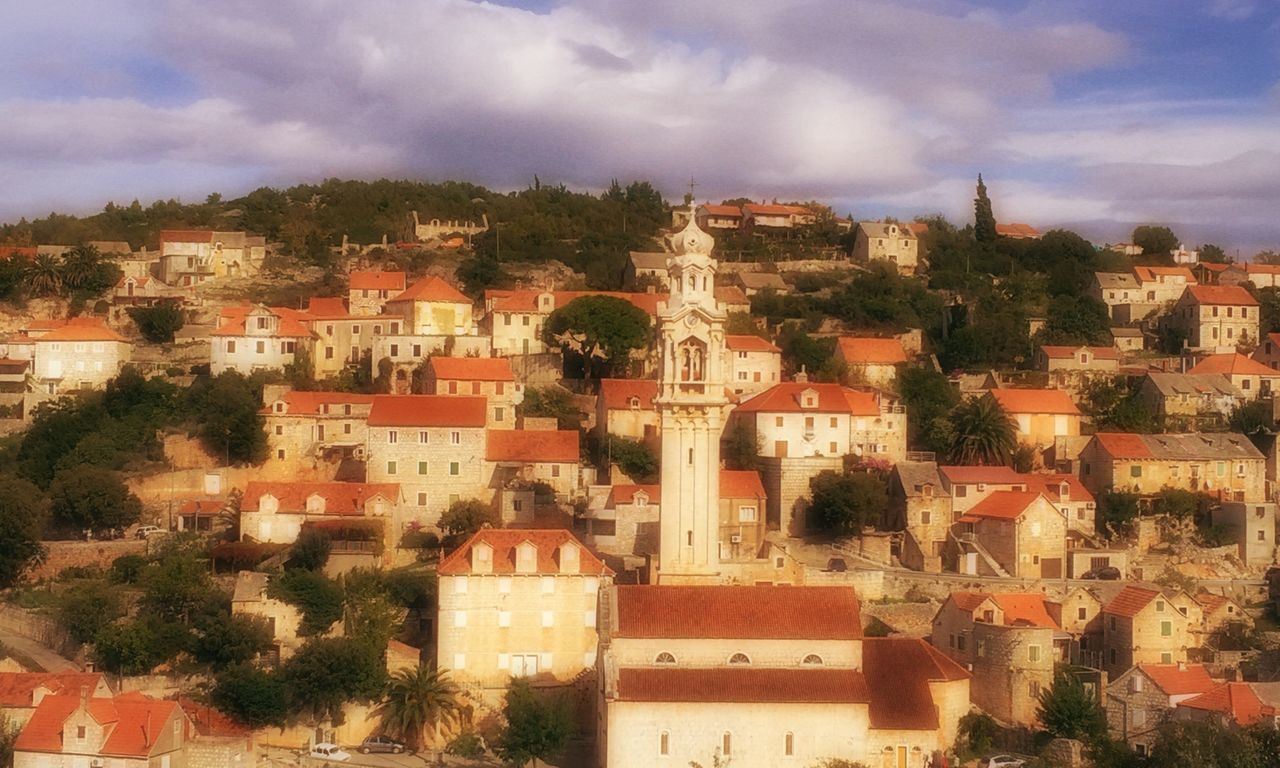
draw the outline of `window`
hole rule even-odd
[[[1141,465],[1133,464],[1130,468],[1130,476],[1133,478],[1140,478],[1142,475],[1142,469]]]
[[[1217,462],[1217,477],[1224,477],[1226,474],[1226,462]]]
[[[753,523],[758,521],[758,514],[756,506],[740,506],[738,511],[739,513],[739,522],[751,522]]]
[[[281,460],[285,459],[285,453],[284,449],[278,449],[277,452],[277,458]]]
[[[426,506],[427,502],[427,495],[424,491],[417,494],[417,506]]]
[[[1172,621],[1162,621],[1160,624],[1160,637],[1171,637],[1172,633]]]
[[[967,638],[962,634],[957,636],[957,649],[961,651],[966,651]]]
[[[86,737],[86,727],[82,725],[76,727],[77,734],[76,738],[83,741]]]
[[[963,498],[967,497],[967,486],[963,485],[959,485],[954,488],[956,498]]]
[[[1082,621],[1086,620],[1087,616],[1087,608],[1083,607],[1079,607],[1077,613],[1078,620]]]
[[[1032,663],[1036,663],[1040,661],[1041,651],[1041,647],[1038,645],[1028,645],[1028,660]]]
[[[1167,652],[1161,654],[1161,664],[1173,664],[1172,654],[1173,653]]]
[[[1156,612],[1163,612],[1165,609],[1165,602],[1162,600],[1157,600],[1155,603],[1155,608]]]
[[[428,462],[424,461],[418,461],[418,475],[428,475]]]
[[[228,340],[226,346],[226,350],[228,354],[234,354],[236,350],[236,345],[234,340]]]
[[[1146,722],[1146,711],[1142,709],[1136,709],[1132,711],[1132,726],[1139,727],[1145,726]]]
[[[461,445],[461,433],[458,431],[452,431],[450,434],[450,443],[453,445]]]
[[[390,356],[394,358],[398,356],[398,344],[390,344]]]
[[[494,412],[494,420],[500,422],[504,420],[504,409],[501,407],[495,407]]]
[[[824,663],[822,657],[816,654],[808,654],[802,659],[802,664],[807,665],[823,665]]]
[[[387,435],[387,444],[396,444],[398,441],[398,432],[395,430],[388,430]]]
[[[420,431],[418,438],[419,443],[424,445],[429,443],[429,432],[425,431]]]
[[[275,430],[275,434],[279,436],[283,434],[283,427],[280,425],[276,425]]]
[[[784,424],[784,417],[778,415],[775,419],[775,426],[781,428]]]
[[[1257,540],[1260,542],[1266,542],[1266,534],[1265,530],[1259,530],[1256,532]]]
[[[557,464],[551,466],[551,474],[553,478],[560,478],[560,466]]]
[[[735,653],[728,659],[728,663],[732,665],[746,665],[752,663],[746,654],[738,652],[740,653]]]
[[[662,731],[659,736],[659,756],[669,756],[669,732],[665,731]]]
[[[474,381],[472,384],[472,395],[481,395],[481,383],[478,381]]]
[[[256,354],[265,354],[265,342],[259,340],[256,344]]]
[[[541,627],[548,628],[554,626],[554,611],[544,610],[541,614]]]
[[[931,522],[931,510],[927,509],[921,510],[921,525],[929,525]]]
[[[501,628],[509,628],[511,625],[511,611],[498,611],[498,626]]]
[[[464,610],[458,610],[454,612],[454,627],[467,627],[467,612]]]
[[[460,476],[460,463],[455,461],[456,462],[450,462],[449,469],[449,474],[452,476]]]
[[[394,461],[387,461],[387,475],[395,475],[397,471],[397,463]]]
[[[784,737],[784,756],[790,757],[794,755],[794,734],[791,732],[787,732]]]
[[[725,757],[732,755],[731,733],[727,731],[722,734],[722,753]]]

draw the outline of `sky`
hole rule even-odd
[[[283,186],[327,177],[465,179],[500,189],[523,189],[534,177],[584,190],[602,190],[611,179],[648,179],[677,201],[693,179],[696,198],[817,199],[858,218],[941,213],[957,221],[971,220],[975,177],[983,173],[999,220],[1073,228],[1098,242],[1123,242],[1137,223],[1169,223],[1189,248],[1210,241],[1246,258],[1260,248],[1280,248],[1280,0],[884,0],[518,0],[506,3],[453,0],[46,0],[0,3],[0,115],[0,221],[60,212],[91,213],[110,201],[235,197],[262,185]]]

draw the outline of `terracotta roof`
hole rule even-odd
[[[789,206],[777,204],[765,204],[747,203],[742,206],[743,212],[747,214],[773,216],[781,215],[788,216],[794,213]]]
[[[19,257],[31,259],[38,254],[38,248],[35,246],[0,246],[0,257],[5,259]]]
[[[101,319],[89,317],[76,317],[68,320],[37,338],[37,342],[52,341],[101,341],[128,342],[124,337],[107,327]]]
[[[869,715],[871,728],[886,730],[935,730],[938,726],[937,703],[933,699],[928,683],[967,680],[970,676],[968,672],[922,639],[888,637],[884,638],[868,638],[863,641],[863,668],[870,694]]]
[[[104,729],[106,734],[104,742],[95,752],[101,756],[144,758],[152,755],[157,743],[156,738],[175,711],[182,713],[176,702],[151,699],[140,695],[126,695],[113,698],[89,698],[87,705],[88,713],[99,724],[112,727]],[[45,696],[17,738],[14,749],[25,752],[62,752],[62,731],[64,723],[81,705],[79,694]]]
[[[720,488],[720,498],[725,499],[731,498],[736,499],[750,498],[765,499],[766,495],[759,473],[753,470],[749,471],[727,470],[722,469],[719,476]]]
[[[1211,354],[1187,372],[1189,374],[1221,374],[1231,376],[1249,376],[1280,377],[1280,372],[1272,369],[1255,360],[1237,353]]]
[[[995,227],[997,234],[1002,236],[1018,238],[1018,237],[1029,238],[1039,237],[1042,234],[1036,229],[1030,225],[1023,223],[997,223]]]
[[[612,576],[613,572],[569,531],[561,529],[481,529],[441,561],[436,572],[441,575],[462,575],[471,573],[471,551],[474,546],[483,542],[493,548],[493,574],[516,574],[516,548],[527,540],[537,548],[537,574],[560,574],[559,548],[566,543],[576,544],[579,550],[579,574]]]
[[[1038,627],[1060,629],[1059,625],[1048,612],[1045,594],[1037,592],[1028,593],[996,593],[990,596],[1000,607],[1004,614],[1004,624],[1010,626],[1023,624]]]
[[[406,285],[406,273],[397,271],[354,271],[349,274],[349,290],[370,290],[403,291]]]
[[[841,337],[837,340],[837,346],[840,356],[849,364],[869,364],[890,365],[908,362],[908,358],[900,340],[895,338]]]
[[[144,287],[151,282],[151,278],[145,276],[141,277],[133,276],[122,276],[115,286],[117,288],[121,288],[125,287],[126,283],[132,282],[136,287]]]
[[[612,486],[605,507],[611,509],[619,505],[633,504],[636,493],[643,491],[648,497],[649,501],[655,504],[659,503],[661,490],[659,485],[653,484],[623,484]]]
[[[495,358],[471,357],[450,357],[433,355],[428,362],[435,379],[474,381],[515,381],[509,359],[504,357]]]
[[[485,397],[434,395],[376,395],[367,420],[369,426],[459,427],[482,428],[487,424],[487,401]]]
[[[1063,482],[1067,483],[1068,487],[1069,500],[1074,502],[1083,501],[1094,501],[1095,497],[1075,475],[1054,473],[1028,473],[1021,476],[1026,480],[1028,490],[1038,490],[1052,502],[1062,502],[1060,487]]]
[[[905,227],[914,234],[918,236],[923,234],[929,231],[929,225],[927,222],[915,221],[905,223]]]
[[[345,299],[338,297],[310,297],[308,301],[308,307],[305,314],[309,317],[303,319],[314,319],[318,320],[331,319],[344,319],[352,317],[349,312]]]
[[[42,687],[56,694],[77,694],[83,688],[93,692],[103,680],[102,674],[95,672],[0,672],[0,707],[26,708],[33,706],[33,696],[36,689]]]
[[[1142,435],[1125,433],[1098,433],[1093,437],[1112,459],[1152,459],[1194,461],[1199,460],[1252,460],[1264,457],[1245,436],[1237,433],[1195,433]]]
[[[1161,592],[1132,585],[1125,585],[1114,598],[1103,607],[1104,613],[1114,614],[1131,618],[1135,616],[1162,593]]]
[[[1183,277],[1188,284],[1195,284],[1199,282],[1188,267],[1135,266],[1134,271],[1135,276],[1142,282],[1157,282],[1159,277]]]
[[[655,407],[653,402],[658,393],[658,382],[654,380],[626,379],[602,379],[600,383],[599,396],[603,402],[606,409],[617,410],[631,410],[631,398],[638,398],[640,410],[651,410]]]
[[[940,474],[953,484],[968,484],[985,483],[1005,485],[1014,485],[1026,482],[1025,476],[1006,466],[962,466],[941,466],[937,468]]]
[[[212,738],[241,738],[249,736],[253,733],[253,729],[238,723],[212,706],[201,704],[185,697],[178,697],[178,704],[191,722],[197,736]]]
[[[1171,696],[1204,693],[1214,688],[1219,683],[1210,677],[1205,666],[1201,664],[1141,664],[1137,667],[1152,680],[1162,691]]]
[[[1112,347],[1076,346],[1042,345],[1040,348],[1046,356],[1052,359],[1073,359],[1081,349],[1087,350],[1094,358],[1108,360],[1119,360],[1119,351]]]
[[[214,230],[161,230],[159,237],[160,243],[171,242],[198,243],[212,243]]]
[[[279,319],[279,328],[273,337],[298,338],[308,338],[314,335],[306,323],[313,318],[303,312],[283,307],[255,307],[248,305],[236,305],[221,308],[217,326],[210,334],[214,336],[235,336],[240,337],[248,335],[246,329],[246,322],[250,313],[256,309],[262,309]]]
[[[700,207],[705,211],[708,216],[717,217],[725,217],[740,218],[742,215],[742,209],[737,206],[730,205],[707,204]]]
[[[1152,455],[1145,441],[1141,435],[1129,433],[1096,433],[1095,439],[1104,450],[1113,458],[1151,458]]]
[[[1205,591],[1201,591],[1193,595],[1193,600],[1202,606],[1206,614],[1214,612],[1230,603],[1234,602],[1228,597],[1218,594]]]
[[[576,463],[580,460],[579,435],[578,430],[488,430],[486,460],[493,462],[541,462]]]
[[[990,599],[990,595],[980,592],[957,591],[950,594],[950,599],[960,610],[971,613],[975,610],[983,603]]]
[[[835,704],[870,702],[872,694],[862,673],[853,669],[831,668],[762,668],[743,666],[738,667],[698,668],[661,667],[623,668],[618,671],[617,698],[624,701],[708,703]]]
[[[780,352],[779,348],[767,340],[754,335],[726,335],[725,340],[726,346],[730,351]]]
[[[625,585],[616,588],[618,637],[678,639],[790,639],[837,640],[856,639],[862,636],[858,598],[851,587]]]
[[[737,407],[736,411],[745,413],[760,412],[774,413],[781,412],[844,413],[857,416],[877,416],[881,413],[876,397],[871,393],[853,390],[834,383],[815,383],[783,382],[753,396]],[[817,402],[813,407],[805,408],[801,406],[801,394],[812,389],[817,395]]]
[[[714,290],[714,297],[719,304],[738,305],[750,304],[750,300],[745,293],[740,287],[731,285],[723,286],[717,285]]]
[[[1019,389],[998,388],[989,390],[989,394],[996,400],[1007,413],[1034,413],[1080,415],[1079,409],[1065,390],[1057,389]]]
[[[1276,711],[1274,707],[1264,705],[1248,683],[1240,682],[1227,682],[1199,696],[1180,702],[1178,706],[1196,710],[1216,712],[1228,716],[1237,724],[1241,726],[1251,725],[1265,718],[1273,719]]]
[[[1207,305],[1258,306],[1257,302],[1244,287],[1233,285],[1188,285],[1184,295],[1190,295],[1197,304]]]
[[[1020,517],[1042,495],[1037,491],[1002,491],[993,492],[969,509],[964,515],[973,517],[1008,520],[1014,520]]]
[[[274,402],[283,401],[287,407],[284,415],[294,416],[299,415],[316,415],[322,413],[324,406],[361,405],[371,405],[375,395],[339,392],[305,391],[290,390],[283,393],[264,407],[262,413],[271,414]]]
[[[605,291],[553,291],[492,289],[485,292],[486,300],[491,303],[492,311],[503,311],[533,313],[543,312],[538,298],[546,293],[552,294],[552,307],[548,312],[565,306],[577,298],[592,296],[602,296],[625,300],[651,316],[656,315],[659,303],[667,301],[670,294],[662,293]]]
[[[436,276],[429,276],[417,282],[390,300],[391,302],[410,301],[441,302],[464,304],[472,304],[471,300],[446,281]]]
[[[370,484],[366,483],[250,481],[245,488],[242,501],[242,511],[260,512],[260,500],[265,494],[277,498],[279,514],[302,514],[306,512],[306,502],[309,497],[319,494],[325,501],[323,514],[341,516],[364,516],[364,504],[374,496],[381,496],[394,505],[400,500],[400,486],[393,483]]]
[[[183,501],[180,505],[178,510],[180,515],[217,515],[224,507],[224,501],[217,499],[198,499]]]

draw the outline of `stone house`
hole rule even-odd
[[[268,464],[282,464],[297,471],[315,467],[319,460],[362,457],[367,443],[367,421],[374,395],[339,392],[310,392],[287,390],[276,396],[263,395],[267,402],[261,412],[264,417],[269,451]]]
[[[781,379],[781,350],[770,342],[757,336],[745,335],[725,335],[725,370],[729,379],[729,388],[737,395],[751,395],[777,384]]]
[[[1233,353],[1240,344],[1257,344],[1259,340],[1259,304],[1244,287],[1227,285],[1189,285],[1175,304],[1165,322],[1170,327],[1185,334],[1187,350],[1214,353]]]
[[[950,498],[952,512],[958,516],[997,491],[1024,491],[1028,490],[1026,477],[1007,466],[939,466],[938,470],[945,494]],[[949,520],[948,525],[955,521]]]
[[[543,327],[551,313],[578,298],[589,296],[606,296],[626,300],[652,318],[656,317],[658,304],[667,300],[667,294],[652,292],[573,291],[488,289],[485,293],[485,316],[482,322],[482,331],[492,338],[492,348],[496,353],[506,355],[541,354],[551,350],[543,337]]]
[[[117,766],[121,768],[149,768],[153,766],[184,766],[187,739],[191,729],[191,723],[177,702],[153,699],[140,693],[132,693],[109,697],[93,697],[86,690],[76,693],[44,696],[14,741],[13,764],[15,768],[45,768],[49,766]]]
[[[1196,374],[1149,371],[1144,378],[1138,394],[1158,419],[1175,424],[1184,429],[1194,429],[1199,426],[1225,423],[1233,410],[1245,401],[1245,395],[1222,374]]]
[[[1258,501],[1225,501],[1218,507],[1211,510],[1211,525],[1225,527],[1232,542],[1237,545],[1240,560],[1249,566],[1261,566],[1274,562],[1276,547],[1276,505],[1270,502]]]
[[[1060,603],[1057,618],[1062,629],[1072,637],[1068,660],[1074,664],[1101,669],[1103,656],[1103,638],[1102,613],[1103,603],[1095,593],[1088,589],[1077,587],[1069,590]]]
[[[149,276],[122,276],[113,289],[112,304],[118,306],[151,306],[170,296],[160,281]]]
[[[1114,327],[1110,329],[1113,342],[1113,347],[1121,353],[1131,353],[1144,351],[1146,347],[1146,338],[1144,333],[1140,328],[1128,327]]]
[[[1190,720],[1210,723],[1220,728],[1244,728],[1260,724],[1273,729],[1276,725],[1277,707],[1264,702],[1254,690],[1255,683],[1228,681],[1203,694],[1179,702],[1174,709],[1173,718],[1179,720]]]
[[[795,226],[795,219],[796,211],[795,207],[774,203],[745,203],[742,207],[743,220],[742,225],[745,230],[753,233],[775,231],[779,232],[791,229]]]
[[[440,562],[437,571],[439,577],[436,658],[439,667],[449,669],[454,678],[465,685],[478,687],[486,704],[496,705],[512,677],[523,677],[539,683],[566,683],[596,666],[598,600],[609,590],[614,573],[566,530],[485,529],[478,532]]]
[[[1080,434],[1081,412],[1069,394],[1063,389],[1023,389],[997,388],[988,391],[986,396],[992,398],[1016,424],[1017,439],[1022,443],[1039,448],[1051,446],[1057,438],[1076,436]]]
[[[610,435],[641,441],[655,449],[659,446],[660,423],[654,401],[658,393],[658,382],[654,380],[622,379],[602,379],[599,384],[596,406],[595,429],[600,440]]]
[[[1273,370],[1280,370],[1280,333],[1268,333],[1262,339],[1251,355],[1252,359]]]
[[[314,298],[309,299],[308,310],[297,317],[313,332],[312,355],[313,375],[318,379],[333,377],[350,368],[368,364],[372,375],[377,375],[380,358],[374,357],[374,350],[384,333],[394,336],[400,334],[404,319],[396,315],[360,315],[349,312],[342,298]]]
[[[835,359],[845,365],[850,381],[869,386],[896,389],[898,367],[909,363],[909,358],[899,338],[849,337],[838,337],[835,352]]]
[[[369,414],[366,451],[367,481],[371,483],[397,483],[401,487],[406,509],[405,518],[426,527],[434,527],[443,513],[456,501],[491,498],[486,450],[487,403],[484,397],[425,395],[376,395]]]
[[[1103,635],[1104,655],[1103,666],[1109,675],[1115,676],[1137,664],[1177,664],[1187,662],[1187,649],[1192,646],[1192,625],[1188,616],[1181,612],[1168,596],[1159,591],[1128,584],[1103,607]]]
[[[1260,362],[1235,352],[1208,356],[1188,371],[1189,375],[1222,375],[1248,400],[1271,397],[1274,392],[1280,389],[1280,371],[1275,370]]]
[[[237,576],[233,591],[231,606],[231,614],[254,617],[266,623],[272,635],[272,661],[281,662],[287,661],[306,641],[307,637],[300,635],[302,616],[300,609],[292,604],[268,595],[268,587],[271,576],[267,573],[240,571]],[[341,622],[337,622],[325,636],[341,635],[343,628]]]
[[[911,228],[894,222],[872,221],[860,221],[857,226],[852,254],[854,260],[864,264],[876,261],[885,261],[893,265],[900,274],[908,275],[916,273],[919,259],[919,240]]]
[[[700,228],[706,230],[737,230],[743,227],[743,213],[740,207],[733,205],[719,205],[705,204],[697,207],[695,214],[695,221]]]
[[[589,508],[586,513],[578,518],[585,541],[592,549],[607,555],[622,557],[656,556],[658,547],[657,527],[659,520],[661,490],[658,484],[617,484],[609,487],[608,495],[598,508]]]
[[[1035,727],[1038,723],[1037,713],[1040,693],[1052,686],[1056,664],[1067,660],[1069,641],[1053,615],[1061,606],[1051,606],[1042,593],[1007,593],[953,592],[939,609],[932,622],[931,644],[972,673],[971,701],[999,720]]]
[[[504,358],[454,357],[434,355],[429,359],[426,375],[426,389],[429,394],[456,396],[482,396],[488,399],[488,425],[494,429],[509,429],[515,426],[515,406],[523,401],[524,385],[516,382],[509,359]]]
[[[721,561],[751,560],[758,559],[765,546],[767,496],[759,474],[755,471],[726,470],[722,468],[719,472],[720,505],[718,537]]]
[[[634,290],[642,281],[646,281],[664,291],[669,289],[669,276],[667,261],[672,254],[664,252],[644,252],[630,251],[624,268],[623,279],[623,284]]]
[[[348,277],[348,305],[352,315],[365,316],[375,316],[383,314],[385,303],[404,291],[407,283],[405,272],[396,271],[352,271]]]
[[[40,391],[53,395],[71,391],[101,388],[131,360],[132,345],[128,340],[109,328],[101,319],[93,317],[77,317],[62,321],[52,321],[47,328],[37,328],[34,322],[25,334],[33,340],[32,381]]]
[[[899,561],[908,568],[932,572],[941,572],[948,533],[952,522],[952,501],[939,472],[936,462],[903,461],[895,464],[890,478],[889,491],[892,516],[903,528],[905,534]]]
[[[1130,322],[1140,319],[1155,308],[1148,306],[1144,310],[1133,311],[1133,306],[1142,304],[1137,280],[1131,273],[1117,273],[1095,272],[1088,294],[1107,305],[1110,317],[1118,322]]]
[[[1270,264],[1252,263],[1234,263],[1227,265],[1223,265],[1218,275],[1217,281],[1223,285],[1240,285],[1246,282],[1251,282],[1256,288],[1279,287],[1280,266]]]
[[[1191,597],[1201,608],[1202,620],[1200,624],[1202,635],[1206,638],[1233,625],[1249,628],[1254,625],[1254,619],[1240,603],[1229,597],[1207,591],[1203,589]]]
[[[761,457],[775,458],[854,455],[867,459],[894,463],[906,457],[906,412],[896,399],[886,393],[861,391],[829,383],[810,383],[803,373],[793,382],[781,383],[744,401],[733,412],[733,417],[753,435]]]
[[[36,708],[45,697],[51,695],[77,695],[84,690],[91,698],[109,698],[114,695],[101,672],[0,672],[0,712],[15,726],[21,727],[30,719]]]
[[[486,461],[494,467],[490,488],[496,491],[537,482],[547,484],[561,497],[573,497],[581,487],[579,469],[581,457],[578,430],[511,430],[489,429],[486,440]]]
[[[1066,516],[1038,491],[995,491],[957,518],[951,530],[958,572],[974,575],[1012,576],[1016,578],[1045,579],[1062,578],[1065,573],[1066,541]]]
[[[384,305],[384,313],[405,319],[407,334],[419,336],[467,336],[476,334],[472,301],[453,286],[439,277],[430,276],[420,280],[386,301]]]
[[[255,731],[247,726],[242,725],[213,707],[199,703],[185,697],[179,697],[178,703],[192,725],[186,744],[186,768],[222,768],[226,766],[248,766],[254,762],[256,747]]]
[[[268,307],[260,304],[227,306],[221,309],[216,326],[211,332],[211,374],[217,375],[227,370],[235,370],[247,376],[259,370],[281,370],[294,362],[296,353],[300,350],[313,351],[315,336],[310,327],[306,313],[282,307]]]
[[[1036,352],[1035,363],[1037,369],[1049,372],[1055,380],[1068,381],[1075,377],[1091,375],[1115,375],[1119,370],[1119,351],[1114,347],[1108,347],[1041,345]]]
[[[242,539],[266,543],[293,544],[306,523],[324,520],[367,520],[380,522],[384,532],[384,551],[390,552],[398,542],[398,515],[402,501],[400,487],[394,483],[286,482],[250,481],[245,488],[240,507],[240,530]],[[395,540],[388,540],[387,533],[393,533]]]
[[[1110,490],[1123,490],[1151,496],[1166,488],[1177,488],[1213,494],[1224,500],[1249,501],[1265,499],[1265,458],[1244,435],[1233,433],[1201,433],[1144,435],[1121,433],[1097,433],[1089,442],[1079,456],[1081,481],[1094,494]]]
[[[770,291],[779,295],[785,295],[791,293],[791,288],[779,274],[771,272],[737,272],[730,276],[728,284],[735,285],[743,290],[747,297],[751,297],[766,291]]]
[[[619,768],[716,760],[755,765],[808,765],[827,758],[916,768],[953,742],[960,717],[968,710],[969,673],[921,640],[910,638],[862,638],[857,598],[848,587],[696,586],[617,586],[609,594],[601,625],[597,710],[599,763]]]
[[[250,235],[242,231],[184,230],[161,230],[159,237],[159,278],[171,286],[191,287],[212,280],[229,277],[251,277],[257,274],[266,255],[266,242],[264,237]]]
[[[1198,280],[1188,267],[1184,266],[1169,267],[1137,265],[1132,270],[1138,282],[1140,297],[1144,303],[1163,306],[1177,301],[1189,285],[1198,285]]]
[[[1159,726],[1171,718],[1175,707],[1182,702],[1197,697],[1214,689],[1220,684],[1210,677],[1206,668],[1200,664],[1144,664],[1136,665],[1112,678],[1106,689],[1103,703],[1111,737],[1125,742],[1140,755],[1147,755],[1157,739]]]

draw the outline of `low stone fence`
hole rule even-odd
[[[147,549],[147,540],[131,539],[119,539],[106,541],[54,541],[42,542],[46,550],[46,557],[43,562],[29,570],[26,574],[27,578],[34,580],[54,578],[67,568],[75,566],[82,567],[96,567],[106,569],[119,557],[130,554],[146,555]]]
[[[0,631],[28,638],[70,658],[74,656],[79,646],[60,625],[50,618],[7,604],[0,604]]]

